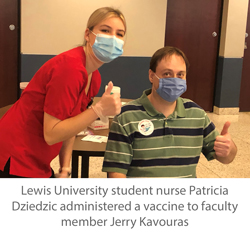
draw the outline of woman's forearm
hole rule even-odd
[[[94,121],[98,118],[98,117],[92,108],[86,110],[80,114],[74,117],[69,118],[62,121],[46,113],[44,113],[44,137],[47,144],[51,145],[55,144],[59,142],[65,141],[77,135],[77,133],[78,133],[83,130]]]

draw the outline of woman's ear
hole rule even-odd
[[[90,39],[89,38],[90,31],[87,27],[85,31],[84,37],[87,43],[88,42],[89,42]]]

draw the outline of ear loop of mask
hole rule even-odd
[[[89,28],[89,31],[95,35],[96,36],[98,35],[96,34],[91,30]],[[90,41],[89,44],[92,49],[93,44],[92,46],[90,43]]]
[[[160,79],[155,72],[154,75],[159,79]]]
[[[92,33],[96,36],[98,35],[96,34],[91,30],[89,29],[91,33]]]
[[[160,79],[156,74],[156,73],[151,70],[158,79],[159,81]],[[158,90],[156,89],[153,87],[155,91]]]

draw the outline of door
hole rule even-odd
[[[0,3],[0,107],[12,104],[18,99],[18,94],[19,90],[18,86],[19,80],[18,75],[19,59],[19,8],[20,10],[19,0],[1,0]]]
[[[214,91],[216,72],[216,67],[218,55],[219,41],[222,7],[222,0],[194,0],[190,1],[184,0],[168,0],[167,5],[166,33],[165,38],[165,46],[174,46],[180,48],[186,55],[190,63],[190,68],[187,75],[187,91],[181,96],[183,97],[191,99],[207,111],[213,111]]]
[[[240,111],[250,111],[250,78],[249,80],[250,72],[250,65],[249,67],[250,61],[250,5],[249,3],[248,9],[248,13],[247,24],[246,33],[245,46],[243,62],[242,74],[241,83],[240,98],[239,105]]]

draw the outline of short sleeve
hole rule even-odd
[[[214,159],[214,157],[213,157],[215,153],[214,147],[214,143],[216,138],[219,134],[217,130],[215,129],[215,125],[210,121],[209,117],[205,114],[205,119],[203,131],[203,145],[202,152],[207,159],[209,161]]]
[[[118,120],[117,116],[116,116],[113,121],[110,130],[107,144],[104,159],[102,171],[107,172],[114,172],[121,173],[126,175],[130,166],[132,160],[133,154],[132,144],[130,139],[126,131],[122,125]]]
[[[45,112],[61,120],[63,120],[71,116],[78,102],[80,97],[80,93],[83,92],[86,86],[88,78],[87,71],[79,60],[72,58],[68,57],[61,59],[53,68],[48,76],[50,76],[50,79],[46,87],[46,92],[44,108],[44,112]]]

